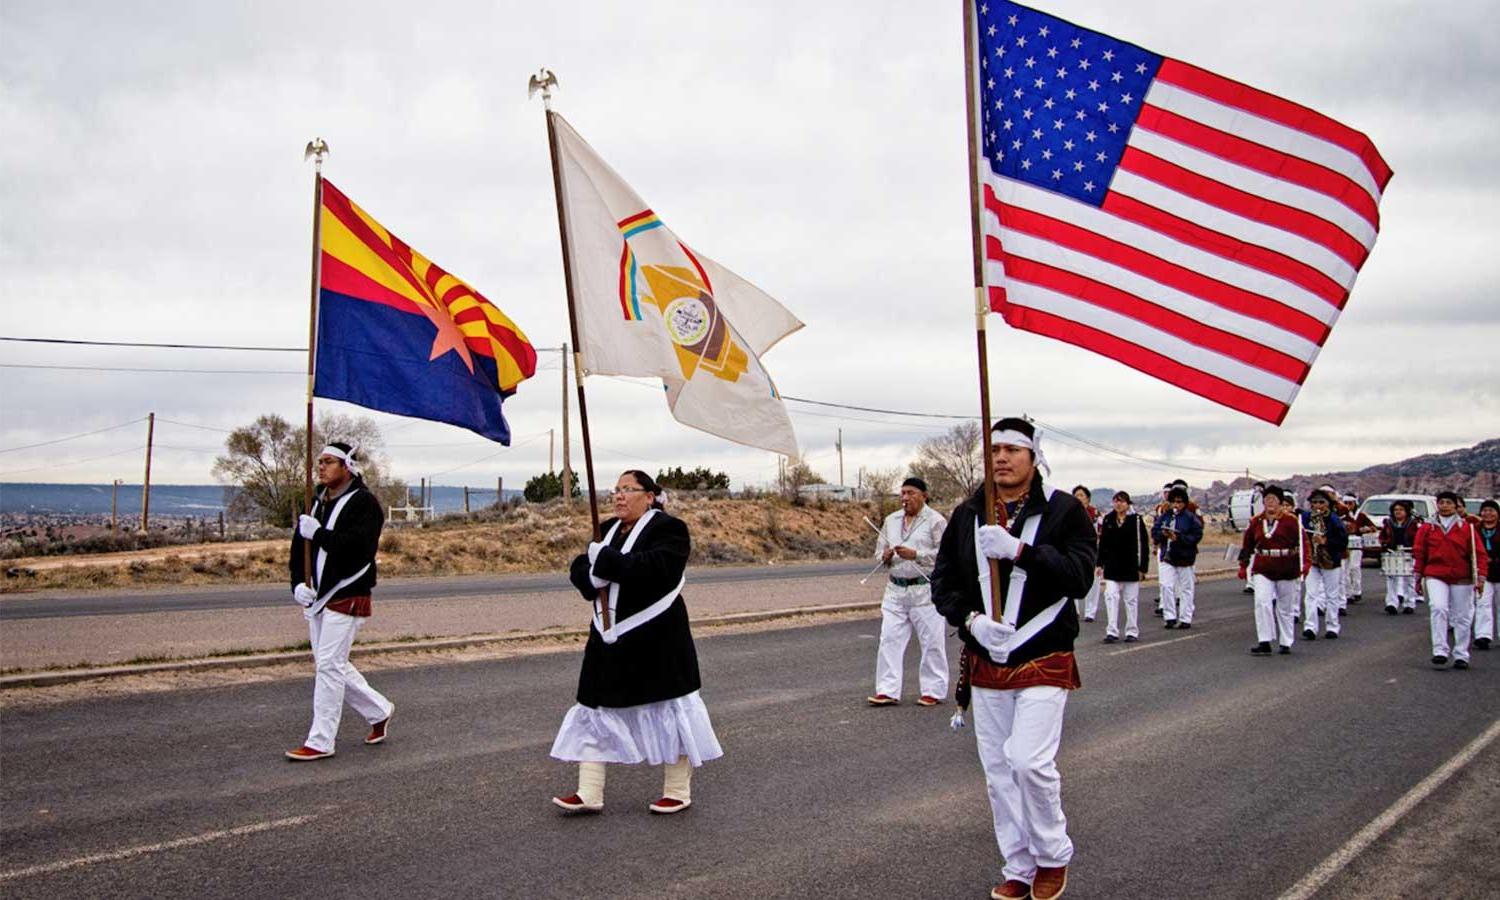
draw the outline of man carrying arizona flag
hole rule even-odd
[[[987,783],[997,844],[1004,861],[1004,881],[991,892],[993,898],[1051,900],[1062,895],[1073,850],[1061,804],[1060,776],[1054,760],[1060,743],[1067,694],[1081,685],[1073,648],[1080,626],[1071,598],[1084,594],[1093,578],[1097,549],[1093,523],[1074,496],[1044,483],[1038,465],[1045,466],[1035,426],[1022,418],[1003,418],[993,426],[993,486],[997,526],[984,525],[984,487],[952,512],[932,574],[934,604],[965,641],[961,666],[969,691],[977,745]],[[999,591],[992,587],[990,559],[999,560]]]

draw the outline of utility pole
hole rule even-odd
[[[842,429],[839,427],[836,447],[838,452],[839,462],[839,483],[840,487],[844,486],[844,465],[843,456],[842,433]]]
[[[563,438],[562,463],[563,467],[561,487],[565,506],[571,507],[572,475],[570,469],[569,425],[568,374],[569,364],[568,345],[566,341],[562,346],[562,424]]]
[[[503,506],[503,476],[497,476],[497,499],[496,503],[497,507]]]
[[[152,451],[154,439],[154,412],[148,414],[148,436],[146,448],[144,483],[143,487],[141,530],[144,533],[148,531],[149,525],[149,504]]]
[[[111,514],[111,534],[115,534],[118,530],[117,523],[117,507],[118,489],[122,482],[122,479],[114,479],[112,489]]]
[[[555,429],[549,428],[549,466],[548,473],[551,474],[555,472],[554,460],[555,458]]]
[[[470,514],[470,495],[469,488],[466,484],[463,488],[464,510],[465,515]]]

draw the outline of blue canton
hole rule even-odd
[[[978,14],[979,86],[983,112],[982,149],[996,173],[1094,205],[1101,206],[1146,93],[1163,59],[1145,50],[1007,0],[974,0]]]

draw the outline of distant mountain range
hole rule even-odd
[[[1424,455],[1359,470],[1302,475],[1275,481],[1279,485],[1290,488],[1301,497],[1323,484],[1330,484],[1342,493],[1353,493],[1362,498],[1377,494],[1410,492],[1416,494],[1432,494],[1448,488],[1466,497],[1495,498],[1500,491],[1500,437],[1480,442],[1472,447]],[[1227,508],[1230,495],[1236,490],[1249,488],[1253,483],[1252,479],[1242,477],[1229,482],[1216,481],[1207,490],[1206,509],[1217,510]]]

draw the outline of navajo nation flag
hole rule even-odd
[[[1280,425],[1336,321],[1377,236],[1379,201],[1392,172],[1367,136],[1314,111],[1201,69],[1005,0],[974,0],[976,105],[985,277],[991,308],[1013,326],[1084,347],[1228,407]]]
[[[314,394],[321,397],[343,400],[372,409],[459,425],[508,446],[511,432],[502,414],[502,398],[513,394],[519,382],[535,374],[536,354],[528,339],[507,316],[467,284],[441,269],[379,224],[326,179],[322,182],[320,290]]]

